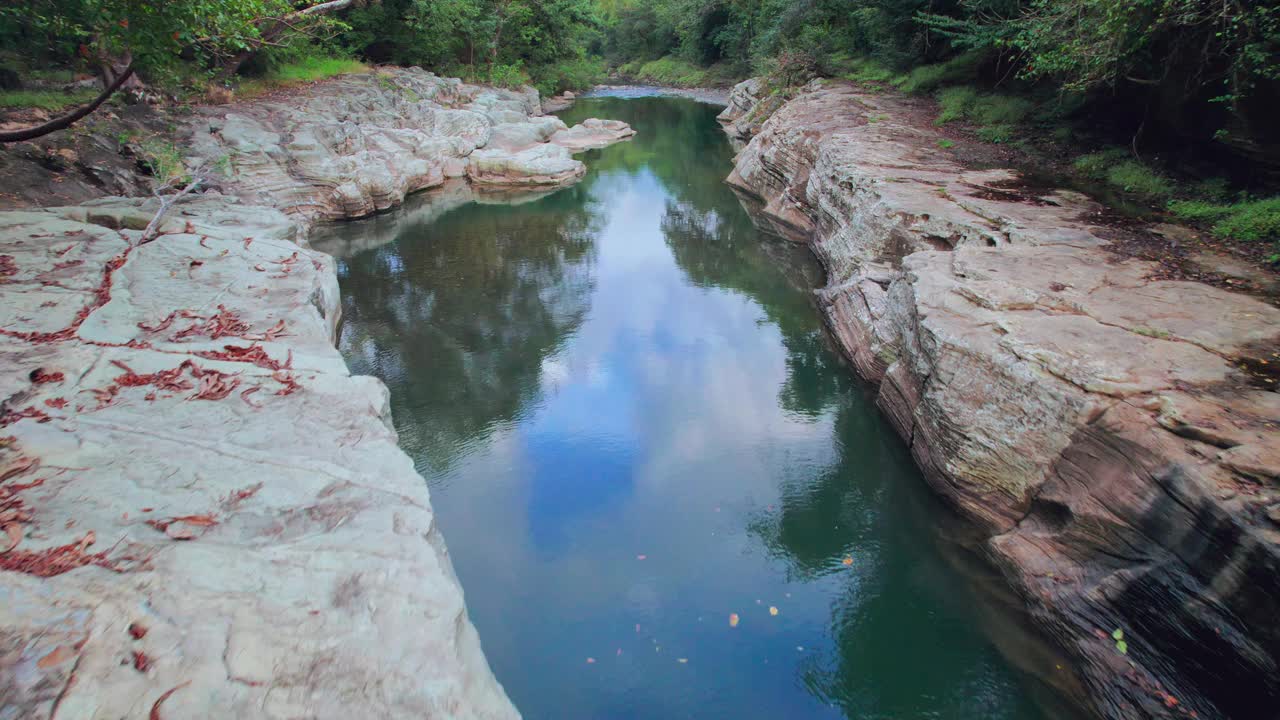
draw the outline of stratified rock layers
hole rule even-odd
[[[905,441],[932,487],[985,531],[985,551],[1026,601],[1038,626],[1067,651],[1097,713],[1107,717],[1269,717],[1280,700],[1280,628],[1273,622],[1280,605],[1280,535],[1274,522],[1280,497],[1280,397],[1256,371],[1274,363],[1280,342],[1280,311],[1260,300],[1198,283],[1156,279],[1156,266],[1109,252],[1106,231],[1089,223],[1098,207],[1072,192],[1028,189],[1008,170],[965,170],[937,149],[935,132],[910,122],[896,101],[838,83],[814,82],[765,120],[758,81],[740,85],[721,120],[746,145],[728,182],[762,201],[757,216],[774,230],[810,242],[830,274],[820,298],[829,326],[860,375],[879,386],[878,404]],[[1112,634],[1121,629],[1124,653]]]

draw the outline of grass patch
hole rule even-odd
[[[370,68],[363,63],[349,58],[318,56],[308,56],[274,67],[264,77],[247,80],[241,83],[236,94],[242,98],[251,98],[284,87],[311,82],[346,74],[367,72]]]
[[[972,87],[960,85],[945,88],[937,94],[940,110],[934,124],[941,125],[959,120],[968,119],[982,126],[976,132],[983,141],[991,143],[1009,143],[1015,138],[1019,126],[1026,121],[1036,107],[1032,101],[1018,97],[996,94],[980,94]]]
[[[1013,96],[994,94],[986,94],[973,103],[970,111],[973,118],[978,122],[985,125],[1016,125],[1024,122],[1035,108],[1035,104],[1029,100]]]
[[[937,146],[943,149],[948,149],[953,148],[956,144],[955,142],[949,139],[944,138],[937,140]]]
[[[1089,177],[1104,182],[1116,189],[1152,201],[1167,201],[1174,191],[1174,185],[1169,179],[1154,169],[1134,159],[1123,148],[1113,148],[1083,156],[1076,159],[1073,164],[1076,170]]]
[[[1169,209],[1176,215],[1184,220],[1207,223],[1212,223],[1211,232],[1220,238],[1247,241],[1280,241],[1280,196],[1272,198],[1249,200],[1231,204],[1220,204],[1201,201],[1174,201],[1169,204]]]
[[[36,108],[48,111],[54,111],[73,106],[88,103],[96,97],[100,91],[96,89],[86,89],[68,93],[60,90],[29,90],[7,91],[0,92],[0,108]]]
[[[891,82],[901,90],[910,93],[929,93],[947,85],[954,85],[969,81],[976,76],[978,67],[983,61],[985,53],[981,51],[972,51],[961,55],[942,63],[917,67],[905,76],[899,76]]]
[[[1008,124],[999,124],[980,127],[977,132],[979,138],[984,142],[996,144],[1005,144],[1014,140],[1016,136],[1017,130],[1016,126]]]
[[[710,87],[730,84],[739,78],[727,65],[719,64],[705,68],[671,56],[667,56],[659,59],[647,62],[637,61],[620,66],[618,70],[622,75],[642,81],[665,85],[681,87]]]
[[[889,83],[897,76],[893,70],[872,59],[860,57],[856,58],[841,54],[837,54],[826,60],[828,75],[860,83],[881,84]]]
[[[938,126],[954,121],[963,119],[969,115],[975,102],[979,98],[976,90],[967,86],[956,86],[945,89],[938,93],[938,99],[940,106],[940,112],[935,122]]]
[[[1170,181],[1151,168],[1135,160],[1126,160],[1111,167],[1106,174],[1106,181],[1113,186],[1126,192],[1154,200],[1168,198],[1173,192],[1173,186]]]

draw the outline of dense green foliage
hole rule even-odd
[[[202,67],[255,46],[261,35],[261,21],[283,16],[293,8],[286,0],[188,0],[154,3],[131,0],[35,0],[0,9],[0,49],[26,59],[33,68],[43,63],[78,64],[89,70],[104,63],[134,60],[142,71],[157,79],[179,73],[193,66]]]
[[[351,28],[337,39],[345,50],[379,62],[414,65],[503,85],[534,84],[547,93],[590,86],[604,76],[600,60],[589,57],[588,49],[598,42],[600,25],[594,4],[588,0],[383,0],[348,12],[342,18]]]
[[[241,83],[242,94],[362,69],[370,64],[419,65],[442,74],[512,87],[533,83],[544,94],[587,88],[613,72],[643,81],[684,86],[725,85],[749,75],[766,74],[776,90],[830,75],[938,98],[937,124],[969,123],[984,142],[1014,144],[1045,138],[1111,149],[1080,157],[1075,167],[1080,177],[1153,205],[1179,200],[1178,212],[1232,238],[1266,237],[1273,231],[1274,206],[1258,200],[1280,180],[1280,130],[1270,107],[1280,90],[1280,0],[355,0],[328,14],[302,13],[322,0],[187,0],[157,4],[132,0],[34,0],[0,8],[0,65],[35,79],[50,68],[109,73],[131,59],[147,84],[201,91],[236,71],[251,78]],[[58,107],[85,95],[50,94],[51,83],[36,83],[26,94],[6,93],[2,103]],[[1206,194],[1196,180],[1232,174],[1234,193]],[[786,99],[780,92],[764,103],[766,113]]]
[[[663,57],[705,68],[713,64],[732,67],[741,76],[775,71],[781,58],[807,56],[815,73],[896,84],[903,91],[929,93],[954,85],[976,86],[1072,106],[1070,110],[1111,118],[1117,132],[1141,135],[1155,146],[1188,140],[1244,145],[1260,138],[1274,145],[1275,128],[1264,105],[1280,88],[1280,0],[803,0],[597,0],[607,29],[601,51],[614,67],[635,68]],[[975,119],[986,128],[1011,127],[1032,111],[1028,105],[1020,118]],[[951,107],[945,120],[964,118],[966,111]]]

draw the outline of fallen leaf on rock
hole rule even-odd
[[[147,627],[137,622],[132,622],[128,628],[128,632],[132,638],[136,640],[145,637],[148,631]]]
[[[59,645],[54,650],[42,657],[37,662],[37,667],[44,669],[58,665],[75,656],[76,652],[72,647],[64,645]]]
[[[154,703],[149,714],[149,720],[163,720],[160,711],[160,706],[172,695],[178,690],[190,684],[189,680],[172,688],[161,695]]]
[[[8,537],[8,544],[0,553],[6,553],[16,548],[20,543],[23,537],[22,526],[15,522],[4,524],[3,530]]]

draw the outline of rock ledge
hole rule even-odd
[[[1280,358],[1280,310],[1257,299],[1196,283],[1155,279],[1155,266],[1111,253],[1106,230],[1089,223],[1097,209],[1087,198],[1071,192],[1029,188],[1010,170],[966,170],[937,149],[935,131],[898,118],[908,116],[890,97],[866,94],[847,84],[816,81],[780,108],[765,107],[757,80],[738,85],[722,118],[730,134],[747,142],[728,181],[749,196],[760,221],[777,232],[811,243],[830,275],[820,300],[829,326],[860,375],[879,386],[878,404],[906,442],[932,488],[985,531],[984,551],[1026,601],[1035,622],[1075,661],[1086,702],[1104,717],[1254,717],[1280,700],[1280,544],[1280,398],[1265,371]],[[1031,668],[1070,693],[1078,687],[1061,668]],[[1127,653],[1118,650],[1113,631],[1123,630]]]

